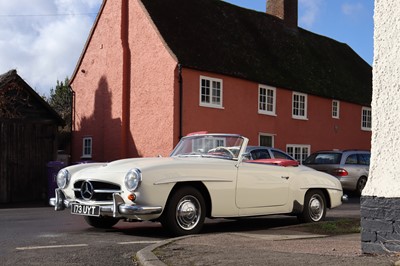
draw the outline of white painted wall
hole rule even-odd
[[[396,0],[375,0],[374,25],[374,46],[373,79],[372,118],[372,138],[371,149],[372,153],[369,180],[363,192],[363,196],[375,196],[388,198],[393,197],[400,197],[400,1]]]

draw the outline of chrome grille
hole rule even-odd
[[[74,188],[73,188],[76,199],[84,200],[99,201],[113,201],[113,193],[120,193],[121,189],[119,185],[106,182],[98,181],[85,180],[81,180],[74,183]]]

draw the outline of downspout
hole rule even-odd
[[[128,143],[130,128],[130,101],[131,63],[131,54],[129,46],[129,0],[122,0],[121,7],[121,34],[122,56],[122,106],[121,129],[121,149],[120,158],[127,158],[129,150],[129,141]]]
[[[182,66],[179,62],[178,67],[178,73],[179,91],[179,141],[183,136],[183,85],[182,70]]]
[[[73,147],[72,143],[73,139],[73,134],[75,127],[75,93],[71,86],[68,86],[70,94],[70,105],[71,111],[70,116],[71,126],[70,131],[71,129],[70,136],[69,144],[70,148],[70,155],[72,158],[73,151]]]

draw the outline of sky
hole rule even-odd
[[[0,0],[0,75],[12,69],[16,69],[18,74],[34,89],[41,95],[49,95],[50,89],[54,89],[58,81],[64,81],[66,77],[71,77],[103,0]],[[373,16],[374,0],[298,0],[299,8],[299,27],[347,44],[368,63],[372,66],[373,58]],[[235,5],[262,12],[266,12],[266,0],[224,0]]]

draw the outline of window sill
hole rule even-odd
[[[370,132],[373,130],[370,128],[361,128],[362,131],[366,131]]]
[[[308,120],[308,118],[306,117],[300,117],[292,116],[292,119],[299,120],[309,121]]]
[[[277,114],[276,113],[264,112],[259,110],[258,113],[258,114],[270,116],[275,116],[276,118]]]
[[[223,106],[209,105],[204,104],[200,104],[200,107],[211,108],[224,110],[225,108]]]

